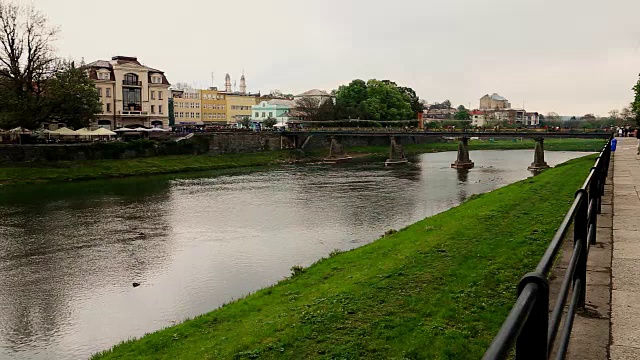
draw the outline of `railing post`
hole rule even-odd
[[[587,237],[588,231],[588,219],[589,195],[586,189],[579,189],[576,193],[576,197],[581,197],[574,221],[574,247],[577,242],[582,242],[582,249],[574,275],[574,279],[581,279],[582,284],[586,284],[586,274],[588,247],[589,245]],[[584,307],[586,294],[586,286],[583,286],[579,297],[578,305],[581,309]]]
[[[516,347],[516,360],[544,360],[548,359],[548,346],[547,339],[549,308],[549,286],[548,281],[544,275],[536,272],[527,274],[523,277],[518,286],[518,297],[527,285],[534,284],[538,286],[538,290],[533,308],[527,319],[517,340]]]

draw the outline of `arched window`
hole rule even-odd
[[[124,75],[123,85],[129,85],[140,86],[139,79],[137,75],[132,73],[128,73]]]

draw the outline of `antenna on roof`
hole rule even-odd
[[[211,87],[214,87],[215,86],[214,79],[214,74],[215,73],[211,72]]]

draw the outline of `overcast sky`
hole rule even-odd
[[[552,111],[565,115],[592,113],[606,115],[609,110],[626,106],[632,99],[631,88],[640,74],[640,0],[634,0],[385,0],[327,0],[323,1],[283,0],[262,1],[160,0],[35,0],[35,5],[49,16],[51,23],[61,25],[61,35],[57,45],[61,56],[92,61],[118,55],[136,56],[143,64],[164,70],[170,82],[187,82],[199,87],[210,87],[212,72],[216,86],[222,87],[225,73],[229,72],[234,80],[238,80],[244,68],[249,90],[266,92],[275,89],[296,94],[316,87],[329,91],[354,79],[389,79],[416,90],[419,96],[431,103],[448,99],[455,105],[478,107],[478,100],[483,94],[496,92],[510,100],[512,106],[545,113]]]

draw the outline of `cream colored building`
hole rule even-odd
[[[250,119],[252,114],[252,107],[259,103],[260,98],[259,94],[226,93],[225,93],[226,97],[227,115],[228,124],[236,124],[240,122],[244,119]]]
[[[201,90],[202,116],[203,123],[206,125],[226,125],[228,120],[227,115],[227,102],[226,104],[227,97],[224,92],[219,91],[213,87],[206,90]]]
[[[480,98],[480,105],[479,110],[495,110],[510,109],[511,105],[506,98],[503,97],[496,93],[490,95],[487,94]]]
[[[88,76],[95,82],[103,108],[102,113],[98,115],[98,120],[91,126],[112,129],[124,127],[157,127],[168,128],[169,111],[168,100],[170,96],[169,89],[170,85],[163,71],[142,65],[135,57],[116,56],[110,61],[96,61],[87,65]]]
[[[175,125],[203,125],[202,111],[201,90],[187,89],[189,90],[172,90]]]

